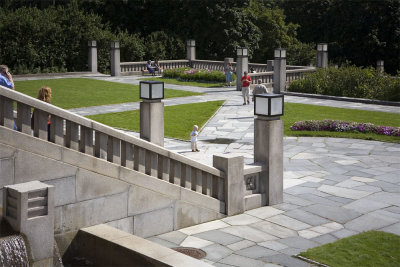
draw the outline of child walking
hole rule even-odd
[[[199,152],[198,148],[197,147],[198,128],[197,124],[196,126],[195,124],[193,127],[193,130],[190,135],[191,137],[191,146],[192,152]]]

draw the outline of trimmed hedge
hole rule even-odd
[[[163,77],[168,78],[175,78],[182,81],[188,81],[209,82],[224,82],[226,81],[225,74],[224,72],[216,70],[193,69],[189,67],[183,67],[185,68],[170,69],[166,69],[163,73]],[[234,82],[236,79],[236,75],[232,73],[233,79]]]
[[[292,82],[287,91],[315,94],[350,97],[382,100],[391,101],[400,101],[400,74],[393,77],[384,73],[383,74],[372,68],[364,68],[352,66],[346,66],[338,68],[318,69],[315,73],[311,73],[306,75],[305,79]]]

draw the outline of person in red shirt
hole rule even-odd
[[[244,74],[241,79],[242,85],[242,94],[244,101],[243,105],[250,104],[249,98],[249,94],[250,86],[252,79],[246,74],[248,74],[246,70],[244,73]]]

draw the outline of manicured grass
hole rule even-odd
[[[384,232],[374,231],[369,231],[357,235],[339,240],[335,242],[318,247],[310,249],[305,252],[300,253],[300,255],[327,265],[334,267],[350,267],[361,266],[365,267],[372,266],[386,267],[393,266],[400,266],[400,236]]]
[[[290,130],[290,126],[297,121],[308,120],[320,120],[327,119],[348,121],[359,122],[372,123],[376,125],[400,127],[400,114],[392,113],[359,110],[328,107],[293,103],[285,103],[285,115],[282,117],[284,121],[284,134],[287,136],[299,136],[322,137],[331,137],[352,138],[400,143],[400,137],[388,136],[369,133],[367,134],[362,133],[342,132],[316,131],[294,131]]]
[[[166,137],[176,138],[185,140],[189,140],[193,125],[198,125],[200,129],[218,109],[222,105],[224,101],[211,101],[213,102],[208,102],[188,104],[172,106],[166,106],[164,110],[165,120],[164,122],[165,128],[164,127]],[[140,110],[135,110],[131,111],[103,114],[88,116],[87,117],[94,120],[113,127],[121,128],[140,132]]]
[[[65,78],[61,79],[34,80],[24,81],[19,81],[15,82],[15,89],[20,92],[36,98],[38,90],[43,86],[47,86],[52,88],[52,104],[62,108],[68,109],[82,107],[97,106],[101,105],[134,102],[139,101],[139,85],[134,85],[83,78]],[[200,95],[199,93],[169,89],[165,89],[165,98],[169,98],[196,95]]]
[[[227,85],[225,83],[221,83],[201,82],[189,82],[180,81],[176,79],[172,78],[145,78],[140,80],[151,80],[162,81],[167,84],[171,84],[187,86],[192,86],[208,88],[221,87],[223,87]]]

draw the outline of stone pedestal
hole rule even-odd
[[[164,103],[159,100],[143,100],[140,104],[140,138],[161,146],[165,145],[164,144]]]
[[[192,61],[196,59],[196,49],[195,40],[187,40],[187,59],[190,61]]]
[[[274,64],[273,71],[274,69],[273,80],[273,93],[278,94],[285,91],[286,89],[286,58],[275,58],[274,60]]]
[[[49,266],[53,266],[54,234],[54,187],[37,181],[27,182],[27,183],[4,186],[3,197],[3,216],[8,222],[14,230],[24,234],[28,240],[31,250],[32,257],[34,262],[46,263]]]
[[[267,205],[274,205],[283,202],[283,121],[279,119],[275,120],[270,120],[259,115],[254,121],[254,161],[262,163],[267,166],[267,170],[262,172],[260,175],[260,189],[261,193],[265,193],[266,197]]]
[[[111,76],[120,76],[121,72],[120,67],[120,47],[119,42],[111,42]]]
[[[97,54],[97,50],[96,41],[93,40],[88,42],[89,49],[88,54],[88,68],[89,72],[97,73],[98,71]]]
[[[236,69],[236,89],[237,91],[241,91],[242,88],[241,83],[241,78],[244,74],[245,71],[248,72],[248,56],[238,56],[237,60]]]
[[[229,216],[242,213],[245,211],[244,199],[245,193],[245,186],[243,170],[244,166],[244,161],[243,156],[238,156],[234,154],[223,154],[219,155],[213,155],[213,166],[218,169],[222,171],[226,174],[224,188],[225,203],[226,209],[226,214]]]

